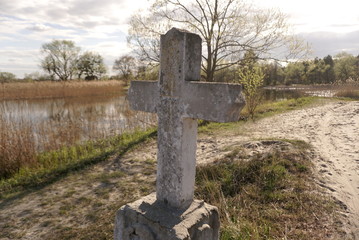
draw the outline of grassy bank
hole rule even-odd
[[[301,239],[306,240],[341,239],[341,226],[336,214],[337,207],[331,199],[320,193],[313,183],[310,146],[304,142],[296,141],[272,141],[266,141],[266,144],[278,144],[282,147],[280,152],[275,150],[269,152],[248,157],[245,146],[237,146],[227,155],[213,164],[197,167],[195,196],[199,199],[203,199],[219,208],[221,219],[221,240]],[[123,159],[118,163],[107,164],[105,168],[120,164],[116,171],[82,170],[69,176],[67,181],[62,181],[64,191],[58,191],[59,186],[36,190],[40,196],[37,204],[46,211],[45,216],[38,212],[35,218],[31,215],[20,216],[21,224],[28,226],[39,226],[40,233],[35,233],[39,239],[113,239],[114,220],[117,209],[126,203],[134,201],[155,190],[155,174],[156,164],[154,159],[140,158],[132,152],[128,157]],[[26,227],[20,232],[15,218],[3,222],[0,226],[6,222],[0,233],[0,237],[7,237],[11,239],[22,239],[26,234]],[[6,201],[0,204],[0,208],[3,212],[8,206]],[[136,151],[140,151],[144,144],[139,144]],[[46,228],[48,232],[41,232]],[[34,201],[34,193],[31,200]]]
[[[41,153],[37,153],[35,143],[31,140],[34,138],[33,131],[30,124],[25,124],[21,127],[7,124],[2,124],[0,119],[0,154],[0,179],[2,179],[0,185],[0,192],[6,192],[7,190],[17,188],[17,186],[34,186],[39,183],[51,181],[53,180],[46,180],[47,176],[57,176],[66,173],[70,169],[82,166],[84,162],[97,162],[112,153],[116,147],[123,147],[124,141],[126,146],[126,144],[139,141],[137,139],[146,138],[153,130],[141,132],[136,132],[132,134],[123,134],[119,136],[103,140],[95,140],[82,144],[75,144],[59,147],[61,148],[52,147]],[[313,104],[319,99],[307,96],[306,98],[288,100],[280,102],[273,102],[261,105],[256,115],[256,119],[287,111],[296,109]],[[243,124],[245,120],[239,122],[222,124],[216,123],[206,124],[200,128],[200,132],[211,132],[215,130],[230,128]],[[75,133],[76,126],[71,128],[67,127],[64,129],[69,133]],[[47,142],[56,142],[56,135]],[[245,110],[242,116],[247,116]]]
[[[76,145],[69,147],[64,147],[58,150],[43,152],[34,156],[35,164],[25,164],[19,167],[17,172],[10,177],[0,180],[0,199],[14,192],[19,192],[51,183],[71,173],[102,161],[105,161],[110,156],[116,153],[117,155],[121,156],[130,149],[130,148],[155,136],[156,131],[152,129],[145,131],[139,131],[129,134],[123,134],[119,136],[97,141],[88,141],[87,143]]]
[[[12,218],[5,214],[0,219],[0,238],[21,239],[30,232],[40,239],[113,239],[113,223],[116,210],[124,204],[135,200],[142,196],[154,191],[156,162],[152,155],[146,157],[147,149],[144,143],[148,139],[155,137],[155,130],[144,132],[138,132],[100,141],[69,147],[56,151],[51,151],[38,155],[39,166],[32,168],[23,168],[13,177],[1,181],[0,186],[1,195],[0,210],[4,212],[11,207],[18,209],[21,202],[24,207]],[[196,196],[219,207],[221,215],[221,240],[236,239],[240,240],[249,239],[342,239],[334,236],[341,233],[340,223],[336,221],[336,206],[333,201],[320,193],[313,183],[311,146],[301,141],[266,141],[270,144],[280,144],[280,151],[275,150],[248,156],[245,146],[232,146],[232,151],[214,164],[198,167],[196,178]],[[291,110],[305,107],[318,102],[319,98],[305,98],[262,105],[256,119]],[[222,130],[235,131],[247,121],[226,124],[208,123],[199,128],[201,132],[220,136]],[[123,155],[131,148],[136,148],[129,154]],[[30,210],[28,203],[31,199]]]
[[[116,93],[123,90],[123,84],[119,81],[112,80],[110,81],[79,81],[57,82],[50,81],[36,82],[30,82],[0,83],[0,100],[28,99],[45,98],[71,97],[86,96],[105,95],[109,94]]]
[[[330,239],[338,239],[341,233],[340,226],[336,221],[336,209],[334,201],[320,194],[312,182],[312,157],[308,152],[310,146],[303,142],[290,140],[289,144],[277,141],[265,141],[266,144],[279,144],[286,148],[272,151],[266,154],[259,154],[249,157],[245,155],[246,151],[243,147],[237,147],[224,158],[219,160],[212,165],[201,166],[197,170],[197,182],[196,196],[218,207],[221,214],[221,240],[281,239],[311,239],[315,240]]]
[[[297,110],[306,107],[312,106],[316,104],[320,104],[320,102],[328,100],[323,98],[315,97],[304,97],[296,99],[292,99],[276,102],[267,102],[259,105],[254,116],[254,121],[256,121],[266,117],[274,116],[274,115],[283,113],[287,111]],[[224,131],[232,129],[244,124],[248,121],[252,121],[245,107],[241,113],[241,117],[240,121],[236,122],[228,123],[217,123],[213,122],[205,124],[199,129],[200,132],[209,134],[213,131],[224,130]]]

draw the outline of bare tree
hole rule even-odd
[[[283,51],[287,46],[287,57],[297,54],[303,50],[303,42],[290,35],[288,26],[286,22],[286,16],[276,9],[265,10],[256,8],[252,5],[240,0],[196,0],[192,1],[178,0],[157,0],[151,7],[148,15],[134,15],[130,22],[130,28],[128,41],[135,49],[136,54],[143,60],[154,62],[158,62],[159,58],[159,45],[158,34],[162,34],[169,29],[170,25],[186,29],[195,32],[201,36],[203,40],[203,54],[202,69],[204,73],[204,77],[206,81],[213,81],[216,72],[228,68],[241,62],[246,51],[253,51],[261,59],[276,58],[273,54],[276,49]]]
[[[41,62],[41,67],[46,71],[52,76],[57,76],[60,80],[65,81],[71,79],[73,75],[77,69],[77,63],[80,50],[80,47],[77,47],[73,41],[63,40],[53,40],[52,42],[43,44],[41,50],[41,51],[44,56],[43,60]]]
[[[130,77],[134,74],[134,70],[136,67],[136,63],[135,58],[129,55],[125,55],[117,59],[116,59],[113,66],[113,70],[118,71],[119,71],[120,75],[125,81],[125,82],[127,86],[130,79]]]

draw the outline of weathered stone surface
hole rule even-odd
[[[121,208],[118,212],[116,218],[115,239],[128,240],[185,240],[218,240],[219,220],[217,208],[204,203],[203,201],[193,200],[195,177],[197,130],[197,119],[225,122],[238,120],[240,111],[245,104],[240,85],[216,83],[199,83],[201,66],[201,38],[195,34],[173,28],[161,37],[160,77],[158,82],[132,81],[128,96],[132,109],[158,113],[158,143],[157,166],[157,180],[156,193]]]
[[[174,207],[187,208],[192,203],[194,188],[196,143],[197,137],[197,119],[221,122],[236,121],[239,117],[239,113],[245,103],[242,93],[241,85],[218,83],[207,83],[199,82],[201,65],[201,38],[195,34],[173,28],[166,34],[161,37],[160,80],[155,82],[132,81],[129,91],[129,101],[133,109],[158,113],[158,140],[157,199]]]
[[[156,194],[154,193],[139,200],[124,206],[118,211],[116,217],[115,240],[217,240],[219,236],[219,222],[218,211],[216,207],[207,204],[202,201],[194,200],[190,206],[185,211],[177,208],[172,208],[160,201],[156,201]]]

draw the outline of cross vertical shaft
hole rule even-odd
[[[184,84],[185,81],[200,79],[201,49],[201,40],[199,36],[194,34],[187,34],[177,31],[173,31],[168,34],[161,36],[160,80],[160,98],[158,107],[162,111],[157,111],[158,115],[158,156],[157,185],[157,199],[166,202],[171,206],[185,208],[189,206],[193,199],[196,162],[197,120],[190,118],[184,118],[185,112],[183,105],[182,91],[185,91]]]

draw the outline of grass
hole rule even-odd
[[[30,188],[34,188],[51,183],[71,173],[105,160],[115,153],[121,156],[134,146],[156,135],[156,132],[153,128],[146,131],[139,131],[129,134],[125,134],[99,141],[90,141],[84,144],[60,148],[62,149],[41,153],[36,156],[37,164],[30,167],[26,166],[20,167],[18,171],[10,177],[0,180],[0,199],[5,197],[12,193],[22,191]],[[114,173],[114,175],[121,175],[121,173]],[[102,176],[102,178],[106,178],[106,176]]]
[[[223,158],[213,164],[198,167],[196,177],[196,198],[201,199],[219,208],[221,219],[221,240],[230,240],[295,239],[310,239],[317,240],[328,239],[340,231],[340,225],[335,222],[336,216],[336,207],[333,201],[322,195],[312,184],[312,170],[311,156],[308,152],[310,146],[302,141],[290,141],[292,148],[279,152],[273,151],[268,154],[257,154],[248,161],[248,156],[244,156],[242,147],[237,147]],[[155,173],[153,160],[143,158],[141,168],[134,178],[130,177],[131,173],[110,173],[106,176],[102,173],[92,177],[89,181],[112,182],[118,182],[115,195],[119,195],[119,201],[109,201],[110,193],[114,191],[114,185],[109,184],[104,188],[97,188],[92,195],[88,194],[69,200],[61,197],[55,201],[60,201],[58,215],[65,218],[73,218],[73,212],[81,212],[82,207],[87,207],[80,224],[60,224],[47,220],[46,224],[51,230],[49,234],[41,237],[45,239],[113,239],[114,217],[117,209],[128,202],[136,201],[139,195],[147,195],[154,190],[154,182],[140,179],[147,176],[142,171],[152,165],[152,178]],[[74,194],[72,188],[64,193],[66,196]],[[11,237],[10,229],[12,225],[5,232]]]
[[[39,157],[39,153],[51,153],[55,159],[59,157],[73,159],[79,157],[83,157],[84,152],[91,152],[92,148],[91,144],[106,138],[110,138],[121,134],[125,132],[133,131],[140,126],[147,127],[149,122],[155,122],[155,116],[148,113],[136,113],[130,110],[127,102],[123,97],[119,97],[115,100],[110,96],[102,96],[79,98],[66,98],[65,100],[17,101],[0,101],[0,179],[8,178],[27,167],[32,168],[37,165],[42,164],[37,161],[42,160],[48,156],[51,161],[52,156],[45,154]]]
[[[312,165],[310,157],[306,152],[305,143],[291,141],[294,147],[291,151],[272,152],[267,155],[257,155],[248,160],[241,155],[243,149],[238,148],[224,158],[211,165],[202,166],[197,169],[196,182],[196,197],[218,207],[220,212],[221,220],[221,240],[288,239],[326,239],[341,230],[333,221],[328,227],[328,218],[335,218],[335,206],[333,201],[322,195],[312,185]]]
[[[238,239],[327,239],[330,235],[341,231],[334,222],[336,207],[333,202],[320,194],[313,185],[311,170],[312,166],[310,156],[306,153],[310,146],[302,141],[288,141],[295,147],[289,152],[273,152],[263,155],[256,155],[248,162],[240,146],[213,165],[202,166],[197,169],[196,182],[196,197],[219,207],[221,215],[221,240]],[[155,136],[155,130],[146,130],[98,141],[91,141],[84,144],[65,147],[55,151],[48,151],[38,155],[39,164],[32,168],[25,167],[11,178],[0,180],[0,192],[3,206],[8,206],[6,202],[21,196],[23,192],[43,191],[42,187],[54,182],[66,176],[70,177],[71,185],[65,192],[41,203],[44,208],[60,202],[58,212],[50,214],[44,225],[52,230],[46,235],[37,237],[44,239],[112,239],[114,215],[119,207],[153,191],[155,183],[147,179],[154,179],[156,162],[154,159],[140,159],[133,157],[128,160],[128,166],[136,166],[136,170],[126,167],[129,173],[121,168],[117,172],[101,173],[92,173],[83,177],[89,185],[100,182],[102,187],[82,196],[76,189],[76,182],[71,177],[84,174],[83,170],[92,165],[107,160],[114,155],[122,156],[125,152],[135,146],[141,147],[140,143]],[[257,119],[281,112],[296,109],[315,103],[317,98],[305,98],[304,100],[286,101],[264,105],[256,117]],[[233,131],[246,122],[241,121],[237,123],[228,123],[224,124],[210,123],[201,124],[200,131],[209,134],[216,134],[222,129]],[[17,239],[26,234],[26,230],[19,232],[12,229],[18,229],[14,222],[8,220],[7,227],[2,234],[12,239]],[[52,221],[57,215],[72,219],[73,223]],[[77,223],[75,213],[85,217]],[[114,195],[117,201],[109,201]],[[86,207],[85,214],[80,212]],[[120,164],[126,164],[122,158]],[[73,197],[72,203],[68,198]]]
[[[94,164],[103,161],[116,152],[122,154],[133,145],[155,135],[154,129],[143,131],[137,131],[131,134],[125,133],[121,135],[101,140],[93,140],[80,144],[65,145],[56,150],[49,150],[39,153],[35,151],[35,145],[31,140],[32,137],[30,129],[28,135],[22,133],[7,132],[10,128],[7,126],[0,133],[1,137],[0,141],[2,148],[0,148],[0,156],[2,156],[0,176],[0,197],[7,193],[52,182],[60,177],[66,175],[70,172],[84,168],[88,165]],[[301,108],[316,102],[319,98],[308,97],[295,100],[289,100],[264,104],[259,107],[255,118],[258,119],[286,111]],[[210,134],[219,129],[232,129],[244,124],[245,120],[234,123],[201,123],[200,132]],[[3,133],[9,133],[8,135],[12,137],[10,141]],[[11,145],[13,148],[6,146],[12,143],[16,143]],[[152,171],[146,171],[149,175]],[[0,127],[5,125],[0,123]],[[246,115],[245,111],[242,115]],[[151,162],[155,160],[147,160]]]
[[[254,115],[254,121],[258,120],[288,111],[296,110],[301,109],[305,107],[311,106],[319,102],[323,98],[313,97],[304,97],[296,99],[292,99],[276,102],[267,102],[259,105]],[[241,113],[240,121],[231,123],[226,123],[204,122],[200,122],[200,126],[199,131],[200,133],[211,134],[215,131],[220,129],[225,130],[230,130],[234,128],[238,127],[244,124],[248,121],[249,117],[248,111],[244,108]]]

